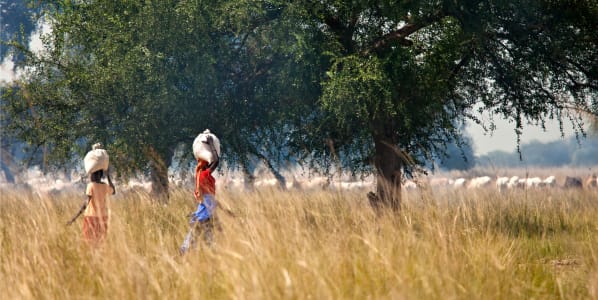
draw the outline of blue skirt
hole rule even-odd
[[[216,205],[216,201],[213,194],[207,194],[203,196],[203,203],[198,204],[196,211],[191,214],[190,224],[198,222],[203,222],[209,220],[213,216]]]

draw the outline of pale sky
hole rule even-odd
[[[43,18],[39,20],[35,30],[32,33],[29,39],[28,49],[37,54],[41,55],[45,52],[43,42],[41,36],[51,33],[51,27]],[[0,58],[0,85],[7,82],[11,82],[15,80],[22,75],[22,70],[18,69],[15,69],[15,64],[14,64],[12,55],[8,54],[6,57]],[[0,45],[2,47],[6,46]]]
[[[471,137],[474,143],[473,147],[476,156],[480,156],[492,151],[499,150],[510,152],[516,151],[516,135],[514,129],[515,125],[503,120],[494,120],[497,127],[493,133],[484,133],[480,125],[472,123],[468,123],[467,132]],[[547,121],[545,132],[541,127],[534,126],[525,126],[521,138],[521,144],[529,143],[534,140],[544,143],[559,140],[567,139],[575,135],[571,125],[568,120],[563,122],[564,138],[562,138],[558,122],[556,121]]]
[[[15,78],[16,74],[13,70],[15,66],[11,56],[8,56],[0,60],[0,84],[2,84],[2,82],[11,82],[16,79]]]

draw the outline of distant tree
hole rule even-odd
[[[569,144],[570,152],[570,156],[571,164],[575,166],[582,167],[592,167],[598,165],[598,157],[597,153],[598,145],[598,137],[595,135],[590,135],[588,139],[580,141],[574,138],[570,138]]]
[[[193,1],[182,1],[175,4],[162,1],[128,1],[58,2],[50,1],[42,3],[45,19],[52,27],[51,35],[43,37],[46,52],[41,56],[31,52],[21,42],[13,41],[11,45],[25,55],[26,75],[4,91],[2,110],[8,113],[12,120],[5,129],[31,145],[30,154],[42,148],[48,150],[48,160],[54,164],[72,164],[72,158],[83,156],[93,142],[104,142],[111,155],[111,161],[120,175],[126,175],[136,171],[147,171],[152,177],[154,193],[164,195],[168,188],[167,169],[178,143],[192,141],[195,135],[210,125],[215,118],[216,105],[211,97],[215,82],[213,45],[220,41],[213,39],[209,25],[213,23],[209,8],[195,5]]]
[[[499,150],[495,150],[497,151],[492,151],[488,153],[477,158],[477,165],[481,167],[498,167],[496,166],[505,167],[511,167],[516,165],[520,163],[519,156],[515,153],[510,153],[505,151]]]
[[[497,151],[491,152],[478,158],[478,163],[483,166],[491,165],[505,167],[511,167],[534,166],[542,167],[585,166],[593,166],[598,165],[598,156],[596,156],[596,149],[598,149],[598,139],[590,135],[587,139],[581,140],[575,137],[543,143],[536,140],[528,143],[522,144],[519,153],[516,151],[509,153],[502,151]]]
[[[474,142],[469,135],[463,134],[462,140],[455,141],[448,143],[446,147],[445,156],[441,156],[438,158],[439,162],[439,167],[446,170],[458,170],[463,171],[468,170],[474,167],[476,163],[476,159],[475,157],[473,148]],[[460,128],[461,132],[465,132],[465,127],[463,124]]]
[[[585,114],[585,118],[588,120],[589,126],[589,130],[591,135],[597,137],[598,135],[598,116],[597,116],[593,114]]]
[[[598,157],[596,154],[596,148],[582,148],[572,153],[571,160],[571,164],[578,167],[589,167],[598,165]]]
[[[6,125],[7,131],[31,145],[28,152],[33,155],[44,149],[48,154],[46,159],[54,165],[73,164],[72,158],[81,158],[93,142],[102,141],[108,148],[115,169],[122,177],[140,171],[150,174],[155,194],[162,195],[168,191],[168,170],[176,148],[184,144],[183,152],[190,153],[190,145],[196,135],[207,127],[221,138],[227,165],[240,168],[249,174],[258,162],[264,163],[283,183],[284,179],[280,174],[284,159],[291,154],[282,151],[288,133],[284,117],[277,113],[284,106],[286,115],[293,115],[298,107],[289,109],[292,95],[308,95],[319,91],[312,88],[317,80],[297,77],[304,73],[295,71],[302,62],[288,59],[292,37],[275,24],[281,21],[279,7],[256,1],[215,1],[211,2],[183,1],[125,1],[60,2],[42,0],[43,16],[52,27],[52,33],[45,37],[46,55],[39,56],[29,51],[20,40],[11,41],[11,46],[27,57],[24,63],[28,71],[25,77],[15,82],[3,92],[3,109],[13,121]],[[178,156],[181,160],[190,160],[192,155]]]
[[[572,152],[569,144],[563,141],[555,141],[547,143],[543,143],[538,141],[534,141],[522,145],[520,150],[523,162],[528,165],[540,166],[559,167],[569,165],[571,162],[571,154]]]

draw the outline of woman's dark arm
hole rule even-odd
[[[112,195],[116,194],[116,190],[114,185],[111,179],[109,172],[109,171],[108,169],[106,176],[107,174],[107,178],[109,185],[113,190],[113,191]]]
[[[209,164],[210,172],[214,172],[216,169],[219,163],[219,157],[214,145],[212,137],[208,135],[207,139],[207,143],[210,147],[210,149],[212,153],[212,156],[216,159]]]

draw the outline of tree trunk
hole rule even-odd
[[[403,162],[403,155],[401,150],[389,139],[381,137],[374,137],[375,149],[374,165],[376,170],[376,180],[377,178],[376,194],[367,194],[371,205],[377,210],[383,206],[391,208],[395,212],[399,212],[401,204],[401,183]]]
[[[285,190],[286,190],[286,180],[284,176],[279,172],[278,171],[266,157],[258,153],[258,157],[264,162],[271,173],[273,174],[279,185],[280,189]]]
[[[168,203],[169,197],[169,186],[168,169],[170,165],[172,158],[173,153],[171,150],[163,159],[151,146],[150,151],[150,168],[151,192],[152,196],[159,202]]]
[[[11,169],[14,165],[11,153],[9,151],[9,147],[4,147],[4,141],[2,141],[2,145],[0,145],[0,169],[4,174],[5,179],[7,183],[14,183],[14,176],[12,175],[12,171]]]
[[[255,177],[253,174],[253,169],[248,167],[246,163],[242,163],[241,165],[243,173],[244,179],[244,188],[247,190],[253,190],[255,181]]]

